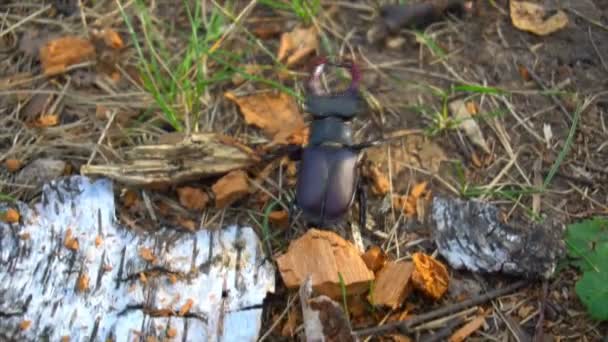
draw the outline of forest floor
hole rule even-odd
[[[389,193],[367,195],[368,227],[361,230],[366,246],[378,245],[394,259],[406,260],[417,251],[432,254],[436,251],[428,225],[390,205],[394,194],[407,194],[423,181],[431,193],[485,200],[502,208],[505,221],[531,222],[539,218],[553,218],[566,225],[608,213],[608,129],[605,122],[608,112],[608,2],[602,0],[534,1],[554,11],[561,8],[568,19],[567,26],[540,36],[514,27],[508,0],[476,1],[461,15],[448,15],[429,25],[374,39],[378,1],[323,1],[315,8],[316,1],[199,1],[201,17],[177,0],[152,1],[140,7],[139,1],[6,1],[0,3],[0,145],[2,163],[0,190],[4,200],[35,200],[39,184],[32,184],[32,174],[51,179],[80,171],[82,166],[122,163],[125,152],[136,146],[156,143],[169,133],[219,132],[255,149],[277,139],[283,117],[291,118],[292,104],[280,96],[265,104],[255,96],[263,91],[281,92],[300,101],[314,56],[349,58],[361,68],[361,87],[369,108],[352,122],[356,141],[368,141],[400,131],[402,138],[369,151],[368,157],[382,165],[381,172],[390,178]],[[534,283],[484,306],[488,310],[485,326],[471,334],[470,340],[523,341],[536,335],[539,323],[547,341],[598,341],[608,334],[608,325],[592,319],[574,290],[581,273],[564,265],[548,281]],[[269,248],[276,257],[307,230],[300,219],[288,231],[263,223],[270,199],[285,210],[295,190],[295,174],[289,163],[249,171],[253,184],[249,192],[223,209],[209,204],[191,205],[179,198],[180,183],[146,189],[146,201],[160,216],[172,212],[166,222],[213,230],[233,223],[252,225],[262,235],[274,230]],[[270,340],[291,340],[301,321],[295,291],[286,288],[277,274],[277,290],[266,299],[262,334]],[[476,274],[450,268],[450,277],[457,283],[491,289],[514,281],[497,274]],[[461,99],[486,145],[472,143],[472,135],[459,130],[448,104]],[[60,47],[67,63],[54,66],[40,52],[47,43],[65,35],[83,38]],[[384,310],[351,314],[353,328],[370,327],[403,312]],[[413,296],[408,307],[416,315],[456,302],[456,296],[449,293],[437,302]],[[261,112],[276,115],[256,126],[245,120],[247,110]],[[142,188],[124,181],[117,195],[124,206],[133,206],[127,192]],[[357,207],[336,230],[347,240],[357,216]],[[219,176],[188,182],[186,186],[209,190]],[[147,212],[130,209],[126,217],[145,227]],[[282,34],[292,32],[292,52]],[[233,98],[252,94],[249,104]],[[42,160],[46,163],[22,173],[28,166]]]

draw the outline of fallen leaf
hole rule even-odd
[[[388,262],[377,274],[372,293],[368,296],[368,301],[375,306],[385,306],[394,309],[401,307],[404,301],[413,289],[411,280],[414,270],[414,266],[411,262],[402,261],[398,262]]]
[[[178,217],[177,220],[178,225],[179,225],[191,231],[195,231],[196,229],[196,222],[190,219],[185,218],[181,217]]]
[[[5,165],[8,171],[12,173],[16,172],[17,171],[21,168],[22,164],[22,162],[18,159],[8,159],[5,161]]]
[[[369,269],[374,272],[378,271],[386,264],[387,260],[387,256],[382,249],[378,246],[374,245],[367,250],[362,256],[363,260]]]
[[[228,207],[238,200],[241,199],[249,193],[249,185],[247,173],[241,170],[236,170],[227,174],[221,178],[212,186],[212,190],[215,196],[215,206],[219,209]]]
[[[192,187],[187,186],[176,189],[178,193],[180,204],[187,208],[191,210],[200,210],[204,209],[209,201],[209,196],[203,190]]]
[[[284,93],[265,92],[246,96],[237,96],[231,92],[226,92],[225,97],[238,105],[243,116],[247,124],[252,125],[262,129],[266,136],[274,140],[287,140],[290,136],[300,132],[306,126],[297,105],[296,101],[290,96]]]
[[[369,282],[374,279],[374,273],[368,269],[360,255],[356,246],[333,232],[319,230],[314,228],[308,230],[304,235],[290,243],[287,252],[275,258],[284,283],[290,289],[300,287],[304,282],[308,275],[312,275],[312,285],[316,293],[322,294],[334,299],[342,298],[342,290],[338,274],[342,274],[347,295],[362,294],[369,289]]]
[[[18,211],[12,208],[8,208],[4,213],[2,216],[2,221],[8,223],[18,223],[20,218],[20,215]]]
[[[277,55],[278,61],[283,62],[287,57],[286,64],[289,67],[295,65],[304,59],[304,58],[317,50],[319,45],[317,30],[313,25],[308,28],[295,27],[291,32],[287,32],[282,34]]]
[[[179,316],[183,316],[189,312],[193,304],[194,303],[192,299],[188,298],[186,302],[180,309],[179,312]]]
[[[277,210],[279,211],[274,211],[269,214],[268,219],[269,221],[272,225],[281,229],[285,229],[288,228],[289,224],[289,219],[288,212],[284,210]]]
[[[148,262],[153,263],[156,261],[156,258],[153,253],[150,249],[145,247],[141,247],[139,250],[139,256],[143,259]]]
[[[467,103],[466,101],[466,106],[468,111],[471,115],[475,115],[478,114],[478,110],[477,105],[476,103],[472,101],[468,101]]]
[[[40,48],[40,60],[45,75],[50,76],[59,74],[65,72],[67,67],[95,59],[95,49],[91,42],[85,39],[73,36],[67,36],[55,39],[48,42]]]
[[[521,30],[533,33],[542,36],[550,34],[564,28],[568,25],[568,18],[565,12],[561,10],[559,10],[553,15],[547,18],[547,10],[541,5],[536,3],[525,1],[510,1],[510,9],[511,19],[514,26]]]
[[[76,238],[72,237],[72,229],[68,228],[66,231],[64,238],[64,246],[69,249],[74,251],[78,251],[79,245],[78,241]]]
[[[478,316],[469,322],[453,333],[448,342],[460,342],[464,341],[471,335],[476,331],[482,327],[485,322],[485,315],[480,315],[482,316]]]
[[[175,338],[173,337],[177,336],[177,330],[175,328],[171,327],[170,326],[167,330],[166,335],[169,338]]]
[[[449,281],[449,275],[446,267],[431,256],[421,253],[414,253],[412,257],[414,264],[414,272],[412,276],[412,280],[415,288],[416,288],[434,300],[440,299],[448,289]]]
[[[78,279],[77,286],[77,290],[82,293],[83,292],[87,291],[89,287],[89,276],[86,274],[82,274]]]
[[[456,119],[456,120],[460,121],[459,128],[464,131],[471,141],[481,148],[487,153],[490,154],[491,152],[481,130],[476,120],[474,120],[469,112],[466,107],[464,101],[460,100],[455,100],[449,104],[450,109]]]
[[[46,114],[39,117],[33,121],[31,125],[32,127],[43,128],[50,127],[58,125],[59,121],[59,116],[55,114]]]
[[[108,47],[115,49],[120,49],[124,48],[124,43],[122,39],[118,33],[112,29],[110,28],[105,28],[99,31],[99,36],[101,36]]]
[[[254,64],[248,64],[243,67],[245,74],[251,75],[255,75],[260,73],[262,69],[260,65]],[[245,82],[246,80],[245,76],[244,76],[240,73],[235,73],[233,77],[232,76],[232,81],[235,86],[238,86]]]
[[[20,330],[24,331],[28,329],[31,325],[31,321],[29,320],[24,320],[20,322],[19,326]]]

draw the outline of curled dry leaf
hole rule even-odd
[[[378,246],[374,245],[367,250],[363,255],[362,258],[369,269],[374,272],[378,271],[386,264],[387,260],[387,256],[382,249]]]
[[[525,1],[514,1],[510,1],[510,13],[512,22],[514,26],[521,30],[533,33],[542,36],[550,34],[564,28],[568,25],[568,18],[565,12],[559,9],[554,15],[547,17],[547,10],[541,5],[536,3]]]
[[[456,119],[456,120],[460,121],[459,127],[469,138],[475,144],[481,148],[487,153],[490,154],[491,152],[489,147],[478,124],[476,120],[473,119],[464,101],[460,100],[455,100],[449,104],[450,109]]]
[[[5,165],[8,171],[12,173],[16,172],[17,171],[21,168],[22,164],[22,162],[18,159],[8,159],[5,161]]]
[[[414,271],[412,276],[413,286],[434,300],[440,299],[448,289],[449,281],[449,275],[446,267],[434,258],[428,255],[421,253],[413,253]]]
[[[227,207],[246,196],[249,192],[249,179],[247,173],[242,170],[236,170],[227,174],[221,178],[212,186],[212,190],[215,196],[215,206],[219,209]]]
[[[95,59],[96,54],[95,49],[92,43],[85,39],[73,36],[66,36],[49,41],[40,48],[40,60],[45,75],[50,76],[59,74],[65,72],[67,67]]]
[[[319,45],[318,38],[318,34],[316,29],[313,25],[307,28],[296,27],[293,31],[282,34],[279,49],[277,55],[278,60],[282,62],[286,60],[286,65],[289,67],[301,62],[304,58],[317,50]]]
[[[2,218],[3,222],[10,223],[18,223],[20,219],[20,215],[18,211],[12,208],[9,208],[3,213]]]
[[[191,210],[201,210],[205,208],[209,200],[209,196],[203,190],[192,187],[186,186],[177,189],[180,204],[185,207]]]
[[[277,143],[286,143],[289,138],[295,134],[302,134],[301,132],[306,126],[300,112],[296,102],[292,97],[284,93],[267,92],[244,96],[237,96],[231,92],[226,92],[225,97],[238,105],[243,116],[247,124],[253,125],[262,129],[266,136],[272,139]]]

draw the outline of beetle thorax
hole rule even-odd
[[[330,116],[320,119],[314,120],[311,125],[310,142],[311,145],[325,145],[348,146],[353,145],[352,130],[350,123],[339,118]]]

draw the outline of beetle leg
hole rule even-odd
[[[365,187],[363,183],[363,180],[359,180],[357,184],[357,193],[359,208],[359,224],[361,229],[366,228],[367,216],[367,194],[365,190]]]
[[[367,148],[378,146],[384,143],[386,141],[382,140],[374,140],[376,141],[372,141],[355,144],[350,146],[351,149],[355,150],[360,151]]]

